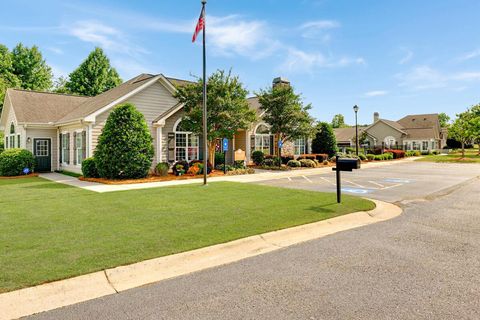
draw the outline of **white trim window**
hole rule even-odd
[[[183,130],[181,121],[174,127],[175,135],[175,161],[185,161],[189,162],[193,160],[199,160],[199,137],[191,132]]]
[[[62,161],[60,161],[64,164],[69,164],[70,154],[69,155],[70,147],[70,134],[68,133],[62,133],[61,136],[61,151]]]
[[[422,141],[422,150],[428,150],[429,146],[427,145],[429,145],[428,141]]]
[[[305,144],[305,138],[303,137],[301,138],[295,139],[294,144],[294,155],[299,155],[304,154],[306,153]]]
[[[84,142],[83,135],[84,137],[83,132],[79,131],[81,132],[76,132],[75,139],[75,157],[76,155],[75,161],[76,159],[75,164],[79,167],[85,158],[85,155],[83,154],[84,146],[85,140]]]
[[[16,128],[15,127],[14,123],[12,122],[10,126],[9,134],[7,135],[6,136],[6,140],[5,149],[12,148],[16,148],[16,147],[20,148],[20,136],[18,133],[18,137],[15,133]],[[16,139],[17,136],[17,144],[15,143]]]
[[[269,128],[264,124],[259,124],[256,129],[255,131],[254,138],[254,150],[257,151],[262,151],[264,154],[269,155],[271,154],[271,134]]]

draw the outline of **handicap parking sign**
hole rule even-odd
[[[223,141],[223,151],[228,151],[229,140],[226,138],[224,138]]]
[[[281,148],[283,147],[283,141],[279,140],[278,143],[278,147]]]

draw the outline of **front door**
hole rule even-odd
[[[34,141],[34,155],[36,159],[36,163],[35,172],[51,172],[51,139],[41,138],[35,138]]]

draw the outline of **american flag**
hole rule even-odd
[[[203,7],[198,21],[192,38],[192,42],[195,42],[196,39],[201,30],[204,28],[205,24],[205,8]]]

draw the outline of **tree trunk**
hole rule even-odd
[[[465,142],[462,141],[462,159],[465,158]]]
[[[208,159],[210,163],[211,163],[213,168],[215,167],[215,155],[216,145],[216,141],[208,141]]]

